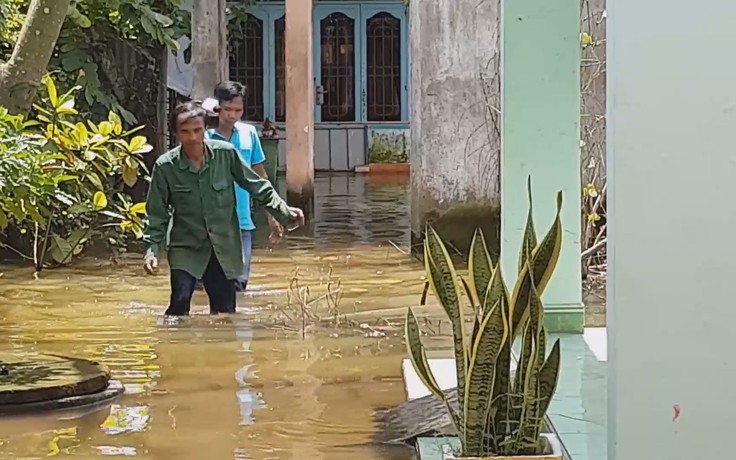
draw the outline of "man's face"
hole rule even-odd
[[[200,117],[188,118],[187,114],[181,114],[177,120],[177,136],[181,144],[185,147],[189,146],[196,147],[204,143],[205,121]]]
[[[219,114],[219,118],[224,125],[228,127],[234,126],[236,122],[240,121],[242,119],[244,111],[244,102],[242,97],[236,97],[230,101],[220,101],[219,104],[220,109]]]

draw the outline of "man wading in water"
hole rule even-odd
[[[217,85],[214,90],[214,96],[217,101],[218,128],[206,130],[206,138],[230,142],[237,149],[245,163],[249,166],[262,178],[269,179],[264,165],[266,159],[256,130],[253,126],[241,121],[244,113],[245,89],[241,83],[226,81]],[[251,233],[256,228],[252,220],[251,201],[248,191],[235,184],[237,210],[242,240],[242,251],[244,262],[244,271],[238,278],[236,289],[240,291],[246,290],[249,277],[252,254],[252,240]],[[281,240],[285,229],[269,214],[269,225],[272,230],[268,240],[274,244]],[[194,289],[202,289],[201,282],[198,281]]]
[[[147,248],[144,265],[145,271],[152,275],[157,269],[159,253],[168,231],[168,247],[167,254],[170,267],[171,296],[166,315],[188,315],[196,280],[201,278],[209,298],[211,314],[234,313],[236,309],[236,281],[244,272],[241,235],[233,182],[243,188],[279,222],[286,227],[305,224],[301,209],[289,207],[278,195],[268,180],[262,178],[244,163],[237,149],[231,143],[215,140],[205,140],[205,122],[207,113],[199,103],[188,102],[175,107],[170,122],[181,145],[160,156],[154,166],[146,206],[148,222],[144,237]]]

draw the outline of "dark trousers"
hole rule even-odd
[[[209,298],[211,314],[236,312],[236,285],[235,280],[228,280],[217,258],[213,252],[202,278],[203,284]],[[184,270],[171,270],[170,276],[171,290],[170,304],[164,315],[179,316],[188,315],[190,310],[192,296],[195,288],[196,278]]]

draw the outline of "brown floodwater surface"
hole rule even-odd
[[[94,359],[106,364],[127,391],[113,406],[79,412],[0,419],[0,459],[35,459],[49,456],[83,458],[126,456],[143,459],[414,459],[411,449],[374,444],[373,410],[400,404],[406,398],[400,371],[405,349],[401,335],[405,307],[418,304],[424,283],[421,264],[407,254],[409,229],[406,181],[375,184],[362,177],[334,176],[317,179],[315,221],[310,227],[290,236],[286,243],[270,250],[265,245],[267,230],[260,219],[248,293],[239,295],[239,313],[231,316],[209,317],[204,293],[195,293],[193,316],[177,321],[162,318],[169,294],[166,265],[157,276],[144,276],[139,255],[131,255],[116,263],[101,259],[82,259],[67,268],[43,271],[36,280],[28,266],[0,265],[0,352],[46,352]]]

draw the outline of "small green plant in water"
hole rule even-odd
[[[46,93],[34,107],[36,115],[28,118],[21,115],[12,115],[0,106],[0,248],[9,250],[34,263],[37,271],[48,265],[63,265],[79,254],[88,242],[97,239],[121,246],[126,234],[142,237],[145,213],[145,203],[132,204],[123,192],[124,185],[131,187],[136,184],[145,168],[141,156],[152,149],[144,136],[134,135],[140,128],[125,132],[119,116],[110,111],[107,120],[96,123],[83,119],[74,106],[78,86],[60,95],[53,79],[49,75],[45,79]]]
[[[560,218],[563,192],[557,194],[557,212],[553,224],[542,240],[538,242],[532,215],[531,177],[528,182],[529,210],[518,263],[518,278],[511,292],[507,290],[499,263],[493,264],[482,233],[477,229],[472,243],[469,264],[469,283],[459,278],[445,246],[434,229],[428,226],[424,243],[425,267],[427,277],[434,293],[451,321],[456,365],[458,406],[451,403],[432,375],[420,337],[420,330],[415,315],[410,308],[407,315],[405,333],[409,352],[414,368],[422,381],[434,396],[443,400],[460,437],[463,457],[529,456],[549,454],[550,446],[541,433],[544,426],[544,417],[557,386],[560,363],[560,347],[558,339],[546,355],[546,337],[541,296],[553,273],[559,258],[563,231]],[[461,304],[458,279],[464,287],[471,301],[473,329],[469,336],[465,330],[466,306]],[[521,353],[516,366],[516,372],[512,372],[512,347],[516,339],[521,340]]]

